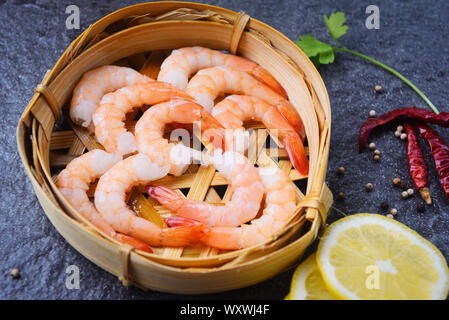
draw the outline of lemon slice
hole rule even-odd
[[[336,300],[328,291],[324,283],[317,265],[316,262],[316,254],[314,253],[298,266],[293,275],[290,292],[284,299],[287,300]]]
[[[447,297],[449,286],[449,272],[447,264],[442,254],[435,246],[412,230],[401,223],[377,214],[356,214],[339,220],[330,226],[323,236],[317,251],[317,263],[328,290],[335,296],[341,299],[443,299]]]

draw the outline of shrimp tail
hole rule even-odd
[[[285,101],[276,104],[277,108],[286,121],[289,122],[292,127],[293,127],[300,137],[302,141],[304,141],[306,137],[305,129],[302,120],[297,111],[289,102]]]
[[[117,233],[112,237],[116,240],[122,243],[124,243],[130,245],[139,250],[144,251],[149,253],[153,253],[153,251],[149,245],[142,241],[130,236],[119,233]]]
[[[288,132],[284,137],[283,142],[286,150],[288,154],[289,158],[292,162],[293,165],[298,172],[303,175],[307,175],[309,170],[309,164],[303,144],[300,138],[296,133],[292,132]]]
[[[254,78],[270,87],[270,88],[283,97],[283,98],[288,99],[288,96],[285,90],[280,84],[268,71],[257,65],[252,69],[251,74]]]
[[[170,210],[176,211],[182,203],[183,197],[172,189],[163,186],[157,185],[148,185],[145,189],[149,196],[156,200],[165,207]]]
[[[225,128],[208,112],[204,111],[202,114],[201,129],[202,132],[209,141],[213,144],[216,149],[226,150],[225,135]]]
[[[171,228],[162,229],[164,235],[166,235],[173,239],[172,241],[179,241],[179,245],[190,244],[194,244],[199,243],[203,241],[206,233],[206,227],[201,223],[195,220],[189,218],[179,217],[171,217],[163,220]],[[172,244],[176,246],[176,243]]]

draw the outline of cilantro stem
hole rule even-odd
[[[342,45],[334,36],[334,40],[342,47],[336,47],[332,46],[333,49],[339,51],[349,53],[367,60],[377,65],[390,72],[394,75],[400,79],[414,90],[427,104],[437,115],[439,112],[438,110],[422,91],[417,88],[413,83],[401,74],[392,68],[374,59],[352,50],[348,49]]]

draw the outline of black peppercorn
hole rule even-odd
[[[405,182],[403,180],[400,184],[400,185],[403,190],[407,189],[407,186]]]
[[[385,201],[381,203],[381,208],[384,212],[385,211],[387,210],[389,206],[388,202]]]
[[[423,212],[425,211],[425,207],[423,203],[419,203],[417,207],[417,208],[419,212]]]

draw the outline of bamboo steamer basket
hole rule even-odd
[[[331,114],[329,101],[323,81],[314,66],[295,44],[276,30],[244,14],[209,5],[184,2],[155,2],[136,5],[116,11],[90,26],[70,45],[53,68],[47,72],[19,121],[17,132],[18,149],[26,171],[40,203],[49,219],[58,231],[75,249],[100,267],[117,276],[126,285],[132,284],[141,288],[176,293],[207,293],[225,291],[258,283],[285,270],[301,257],[307,247],[324,227],[327,213],[332,203],[332,194],[324,183],[329,151]],[[304,177],[294,170],[283,149],[279,149],[279,160],[273,158],[272,150],[263,148],[269,133],[257,123],[248,124],[246,128],[253,128],[250,140],[256,147],[248,157],[262,166],[278,166],[293,179],[307,182],[305,190],[296,187],[298,203],[296,214],[286,226],[265,243],[246,249],[225,252],[210,248],[155,248],[153,255],[118,242],[99,231],[85,219],[69,204],[56,187],[57,168],[65,165],[74,157],[81,155],[84,151],[102,147],[83,129],[70,122],[65,115],[72,91],[82,74],[91,69],[106,64],[129,65],[156,79],[161,63],[171,49],[195,45],[229,51],[255,61],[274,75],[288,93],[290,101],[303,119],[307,135],[310,168],[308,177]],[[229,187],[222,199],[213,187],[228,184],[213,167],[199,167],[193,164],[187,173],[179,177],[165,177],[157,182],[175,189],[188,188],[188,198],[216,202],[226,201],[232,194]],[[162,226],[164,215],[170,214],[136,189],[130,195],[129,203],[138,214]],[[132,131],[135,114],[127,115],[127,128]],[[61,123],[70,124],[70,129],[59,130]]]

